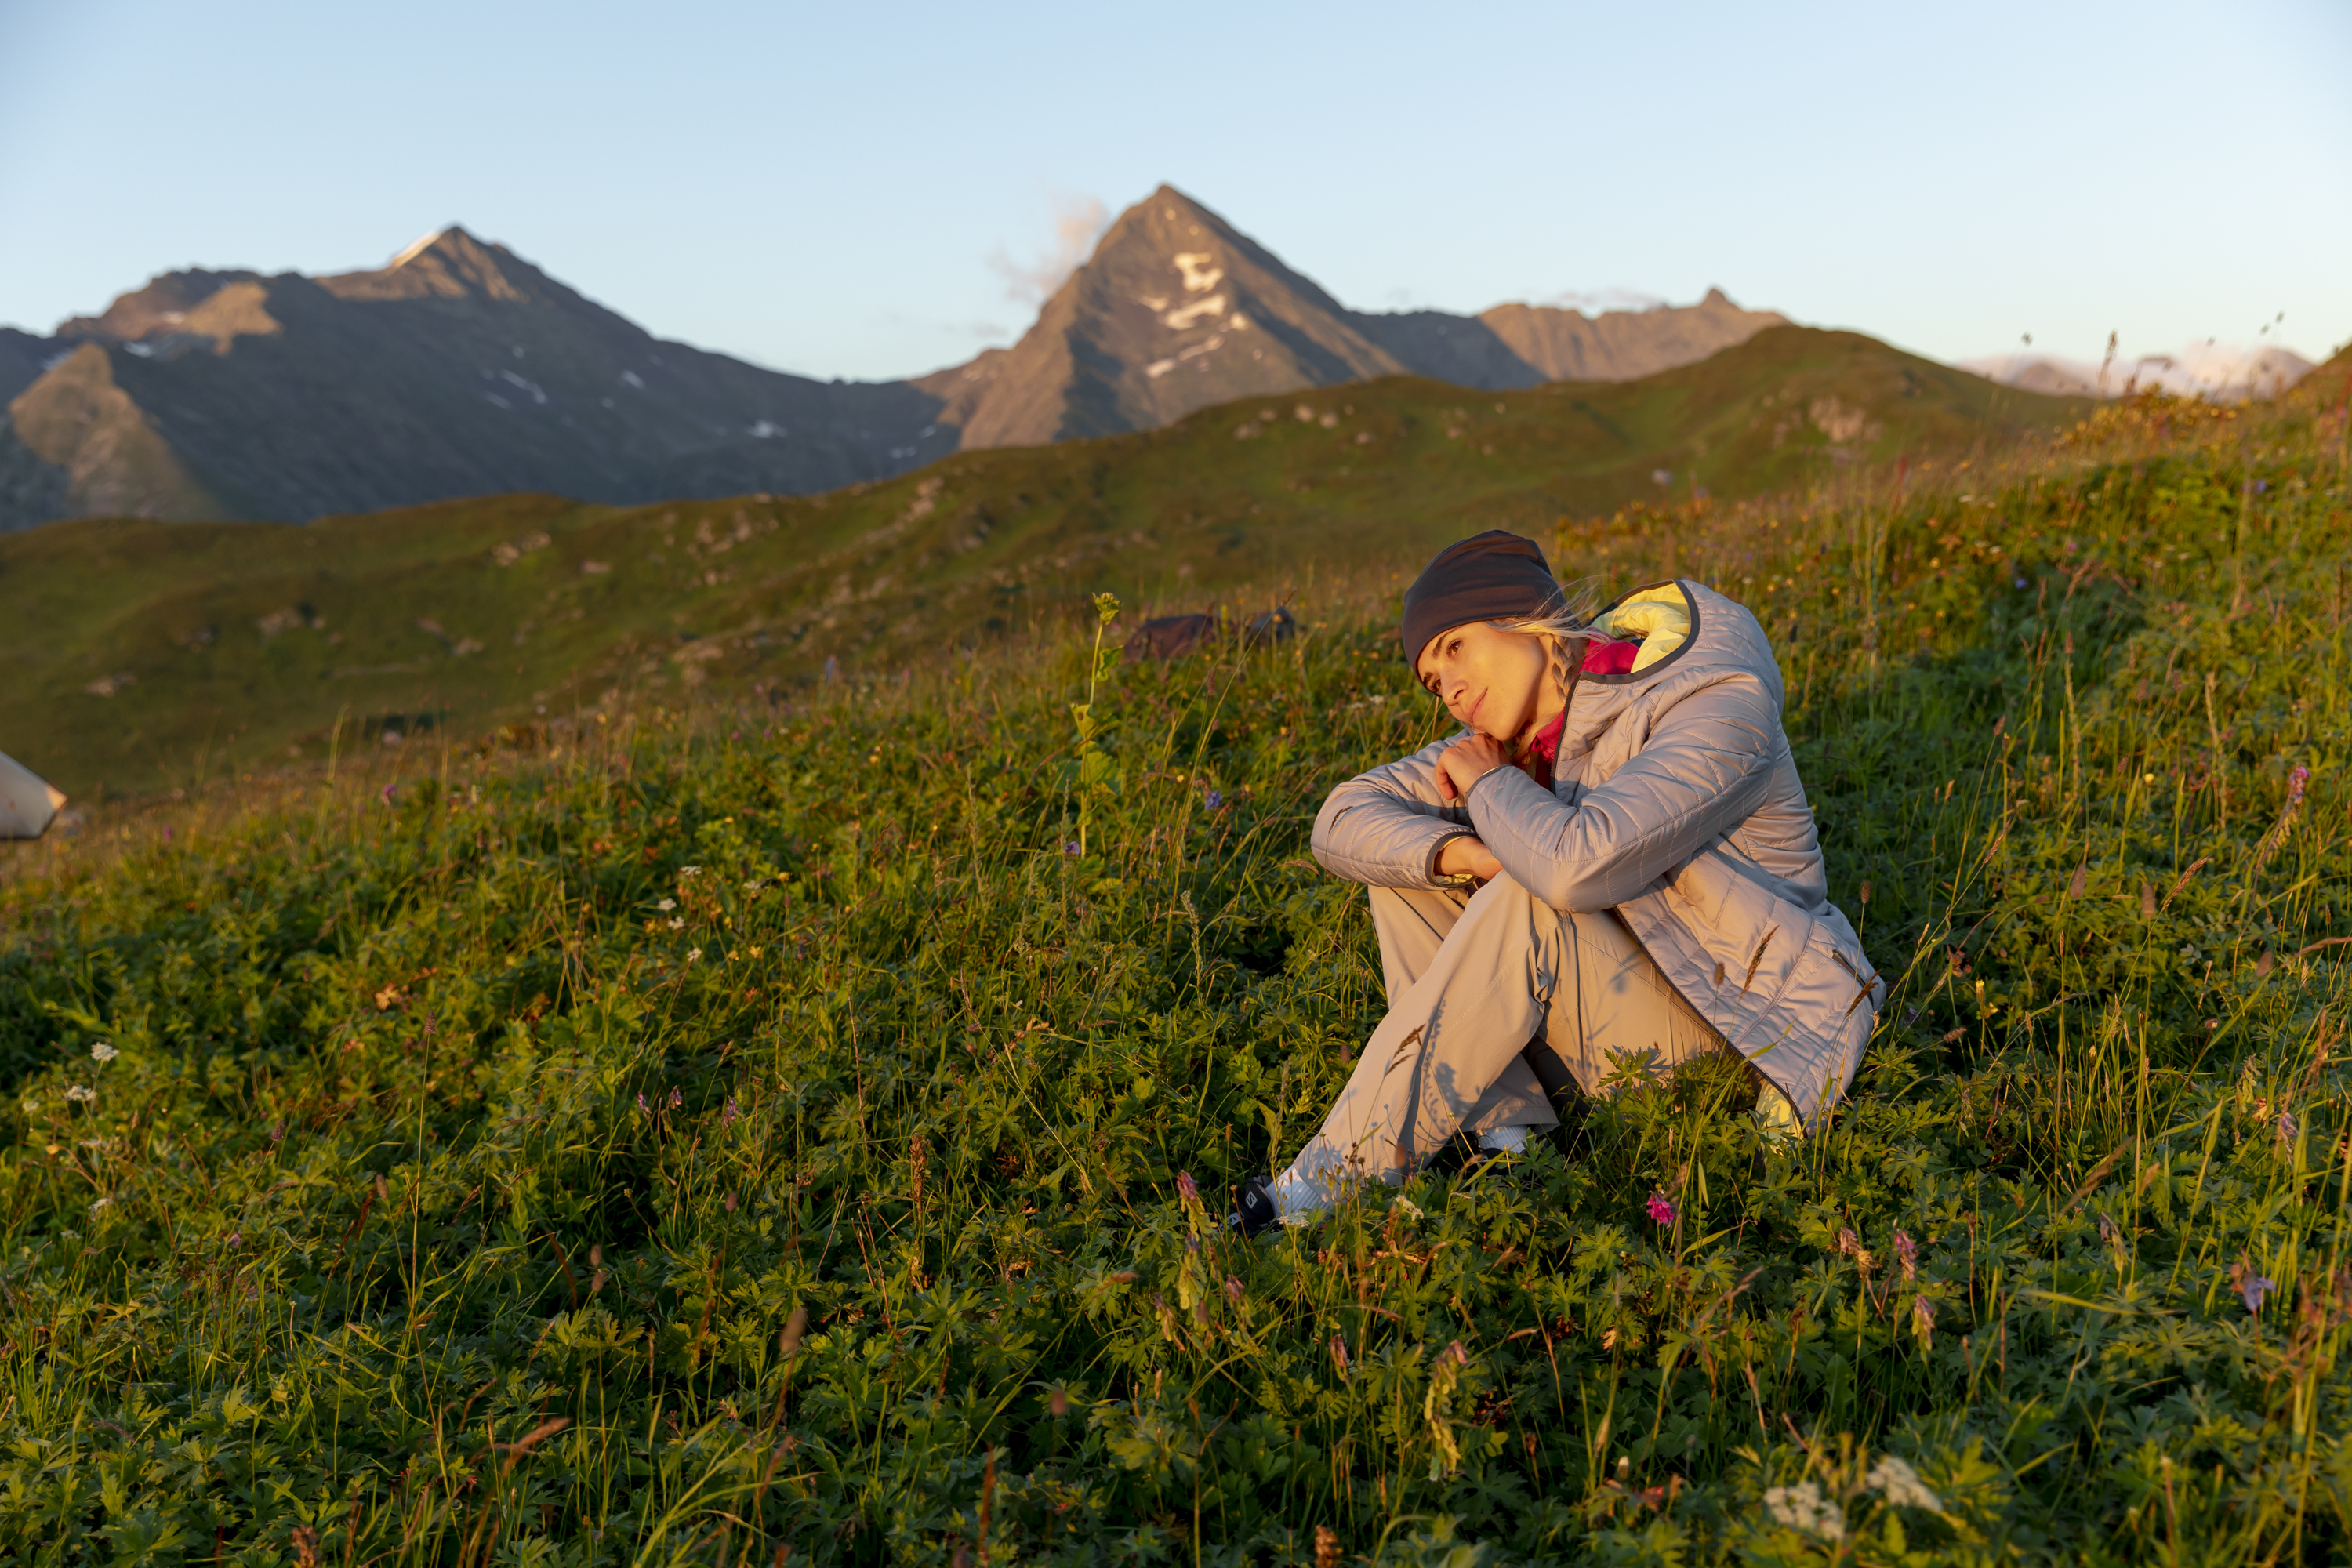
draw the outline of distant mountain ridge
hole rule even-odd
[[[1203,205],[1167,185],[1121,215],[1017,343],[923,377],[887,383],[817,382],[654,337],[499,246],[453,226],[417,241],[383,268],[323,277],[196,268],[163,275],[47,337],[0,329],[0,531],[86,515],[300,520],[496,492],[546,491],[611,505],[762,492],[805,493],[899,474],[960,449],[1027,445],[1160,427],[1207,405],[1405,373],[1495,391],[1559,380],[1629,380],[1703,359],[1785,319],[1738,308],[1716,290],[1696,306],[1601,314],[1509,303],[1475,316],[1354,312]]]
[[[1115,220],[1090,258],[1046,301],[1036,322],[1016,344],[916,383],[945,399],[942,417],[960,426],[966,448],[1030,444],[1161,426],[1201,406],[1388,374],[1411,374],[1484,390],[1518,389],[1560,379],[1628,380],[1702,359],[1787,320],[1775,312],[1741,310],[1716,289],[1698,306],[1586,317],[1580,311],[1513,303],[1469,318],[1436,311],[1378,314],[1352,311],[1211,210],[1165,184]]]

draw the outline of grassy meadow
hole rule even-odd
[[[915,671],[746,703],[695,690],[302,780],[242,814],[146,817],[23,851],[0,905],[0,1556],[27,1563],[2315,1563],[2352,1556],[2352,1143],[2344,1040],[2352,975],[2345,425],[2338,365],[2297,401],[2228,413],[2150,397],[2103,410],[2035,466],[1983,489],[1879,479],[1836,499],[1632,510],[1551,532],[1561,566],[1622,590],[1675,563],[1751,605],[1774,637],[1833,881],[1894,994],[1851,1100],[1812,1140],[1762,1142],[1736,1073],[1704,1068],[1590,1106],[1517,1161],[1361,1194],[1318,1225],[1241,1244],[1216,1230],[1228,1187],[1304,1142],[1382,1007],[1363,900],[1306,858],[1308,820],[1333,782],[1439,732],[1395,652],[1387,588],[1302,590],[1303,637],[1280,649],[1129,667],[1079,626],[1029,657],[961,652]]]
[[[1533,532],[1644,499],[1748,498],[1801,485],[1837,489],[1872,467],[1967,460],[2053,435],[2089,405],[2003,388],[1856,334],[1778,328],[1703,363],[1632,383],[1555,384],[1498,395],[1403,377],[1202,411],[1169,429],[1040,447],[963,453],[896,480],[829,493],[613,508],[542,496],[496,496],[293,526],[89,519],[0,537],[0,623],[11,627],[0,698],[0,747],[84,802],[236,785],[385,742],[480,734],[571,710],[805,690],[825,669],[895,673],[957,647],[1017,645],[1097,590],[1188,612],[1249,589],[1248,610],[1376,560],[1422,559],[1452,538],[1497,522]]]

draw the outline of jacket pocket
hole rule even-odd
[[[1690,999],[1727,1038],[1739,1039],[1749,1024],[1773,1012],[1815,941],[1816,918],[1811,912],[1776,892],[1738,853],[1720,842],[1700,852],[1667,879],[1663,890],[1675,917],[1696,941],[1711,970]]]

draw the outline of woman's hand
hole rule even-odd
[[[1465,796],[1470,785],[1486,773],[1508,761],[1501,743],[1487,736],[1475,733],[1448,748],[1441,756],[1437,764],[1439,788],[1447,798],[1458,801]]]
[[[1483,882],[1491,880],[1502,873],[1499,861],[1482,841],[1475,836],[1460,836],[1447,840],[1441,846],[1435,869],[1440,877],[1451,877],[1467,872]]]

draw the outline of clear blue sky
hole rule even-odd
[[[2315,359],[2352,336],[2352,9],[2342,0],[1938,5],[636,5],[413,1],[387,8],[303,1],[0,0],[0,321],[43,331],[164,269],[194,264],[313,271],[379,265],[418,234],[456,219],[656,331],[785,369],[859,378],[922,372],[1014,337],[1033,315],[1003,273],[1052,250],[1056,205],[1092,197],[1116,212],[1166,179],[1207,203],[1353,306],[1457,309],[1615,289],[1687,302],[1710,285],[1815,324],[1852,326],[1943,358],[2035,348],[2095,360],[2113,329],[2131,353],[2213,338],[2251,343],[2279,310],[2283,341]]]

